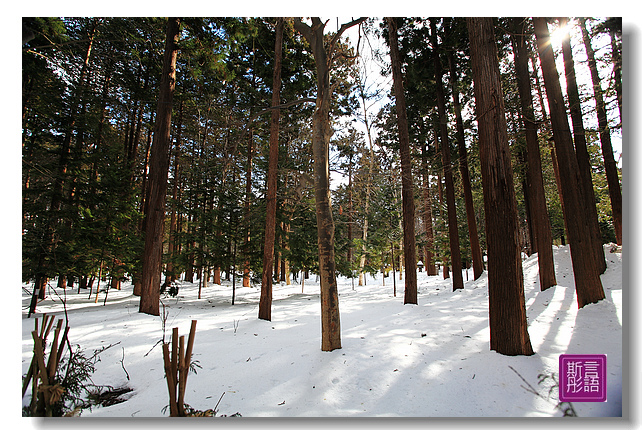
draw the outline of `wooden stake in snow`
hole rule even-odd
[[[192,350],[195,336],[196,320],[192,320],[186,349],[184,336],[178,336],[178,328],[174,328],[172,332],[172,348],[170,356],[169,343],[163,343],[163,353],[164,365],[169,394],[170,404],[170,417],[188,416],[185,409],[184,399],[187,377],[190,369]]]
[[[66,327],[60,339],[63,320],[59,319],[54,332],[54,338],[47,361],[45,361],[45,353],[46,341],[55,320],[55,316],[49,316],[45,314],[40,328],[38,318],[35,321],[35,328],[32,332],[34,343],[34,355],[22,387],[23,398],[30,383],[32,387],[32,397],[30,406],[31,412],[34,416],[52,416],[53,405],[59,401],[64,389],[55,379],[58,367],[67,337],[69,327]]]

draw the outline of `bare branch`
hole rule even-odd
[[[293,21],[294,28],[300,33],[307,39],[309,39],[310,38],[312,34],[312,30],[310,26],[302,21],[300,17],[295,17]]]
[[[330,94],[333,94],[337,87],[339,86],[340,82],[341,81],[336,81],[331,85],[330,90]]]
[[[363,17],[356,19],[349,22],[341,25],[340,29],[337,32],[333,37],[330,44],[330,49],[333,50],[336,44],[344,32],[348,29],[363,22],[368,18],[366,17]]]
[[[343,51],[341,51],[336,54],[336,55],[332,57],[332,61],[331,62],[333,63],[340,58],[343,58],[349,61],[357,59],[359,57],[359,53],[357,50],[357,53],[353,55],[349,55],[347,54]]]
[[[312,17],[312,24],[313,22],[312,28],[311,28],[313,32],[318,30],[319,27],[325,27],[329,21],[329,19],[324,23],[321,21],[319,17]]]

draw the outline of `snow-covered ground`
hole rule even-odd
[[[403,281],[397,280],[397,296],[393,296],[393,278],[368,278],[366,286],[353,286],[351,279],[339,279],[342,348],[331,352],[321,352],[319,287],[313,274],[302,287],[299,283],[274,286],[272,321],[258,320],[259,286],[251,288],[236,287],[236,303],[231,305],[232,283],[205,287],[199,300],[197,284],[181,283],[178,298],[164,297],[165,330],[161,318],[138,313],[138,298],[132,295],[131,284],[125,283],[121,291],[110,290],[105,306],[102,291],[97,304],[87,298],[87,292],[65,291],[71,343],[79,345],[88,354],[104,346],[114,345],[101,353],[92,378],[95,384],[134,389],[121,404],[82,411],[82,417],[156,417],[169,416],[167,388],[164,375],[160,338],[170,339],[172,327],[178,327],[180,335],[188,335],[191,320],[197,320],[193,357],[200,368],[188,378],[185,402],[200,411],[218,406],[218,415],[240,414],[244,417],[541,417],[562,416],[557,405],[557,390],[548,398],[549,383],[538,384],[538,374],[557,375],[559,354],[607,354],[608,402],[573,404],[580,417],[622,416],[622,253],[611,253],[608,244],[605,248],[608,267],[602,278],[606,299],[578,310],[568,246],[554,249],[558,285],[540,293],[536,255],[524,260],[524,280],[530,339],[536,355],[511,357],[489,351],[487,276],[465,282],[465,289],[453,292],[450,279],[419,273],[418,305],[403,305]],[[22,374],[26,373],[31,359],[33,319],[25,318],[30,296],[23,292],[22,347]],[[64,317],[62,291],[51,293],[38,306],[37,312]],[[541,393],[541,397],[527,391],[527,383]]]

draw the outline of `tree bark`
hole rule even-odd
[[[546,108],[542,91],[542,85],[540,80],[538,70],[542,67],[538,68],[534,57],[530,57],[531,66],[534,72],[533,75],[535,79],[535,88],[538,95],[538,99],[541,110],[541,115],[542,117],[541,122],[543,125],[550,124],[548,118],[546,111]],[[550,156],[553,168],[554,175],[556,183],[556,187],[562,211],[563,214],[565,211],[561,188],[561,181],[554,144],[550,138],[547,143],[550,152]],[[564,234],[562,234],[561,243],[565,244]]]
[[[245,193],[244,212],[245,226],[246,230],[245,234],[242,255],[249,255],[249,250],[251,238],[250,223],[250,215],[252,188],[252,161],[254,148],[253,139],[253,129],[250,129],[248,138],[247,153],[246,182]],[[250,262],[249,258],[245,258],[243,265],[243,287],[250,287]]]
[[[567,86],[567,93],[573,129],[576,155],[583,192],[583,202],[585,206],[585,214],[592,237],[596,261],[599,273],[603,273],[606,269],[606,265],[601,233],[599,225],[596,203],[592,179],[592,170],[588,153],[581,109],[579,92],[576,79],[574,63],[570,41],[570,35],[567,31],[562,40],[562,48]],[[569,18],[559,18],[560,27],[566,26]]]
[[[566,229],[570,246],[578,303],[580,308],[590,303],[595,303],[605,297],[599,273],[582,199],[580,195],[583,191],[568,121],[554,56],[550,41],[550,35],[545,18],[533,18],[535,31],[549,107],[550,116],[559,168]]]
[[[415,228],[415,215],[414,192],[407,117],[400,56],[398,46],[397,26],[394,18],[388,16],[386,20],[388,25],[390,42],[390,49],[397,116],[401,159],[402,181],[403,240],[405,267],[405,283],[404,304],[417,304],[417,284],[416,261]]]
[[[448,52],[448,57],[450,72],[450,79],[453,95],[453,103],[456,119],[458,148],[459,152],[459,168],[462,181],[470,242],[474,279],[478,279],[483,274],[483,259],[476,222],[467,157],[467,151],[464,136],[464,130],[458,91],[456,83],[457,78],[456,71],[456,67],[453,50]]]
[[[348,199],[348,242],[347,259],[351,274],[350,273],[351,280],[353,277],[353,263],[352,265],[354,249],[353,238],[353,227],[354,221],[353,216],[354,212],[353,205],[353,193],[352,170],[353,162],[351,153],[348,166],[348,188],[349,192]]]
[[[504,103],[492,18],[466,18],[471,46],[471,58],[479,135],[480,154],[484,197],[488,254],[488,269],[490,348],[503,355],[533,355],[533,351],[528,333],[524,294],[522,265],[518,240],[518,228],[517,209],[507,132]]]
[[[266,220],[261,293],[259,307],[259,319],[271,321],[272,283],[272,270],[274,258],[275,232],[276,227],[277,185],[279,141],[279,109],[272,109],[271,116],[268,175],[267,180],[266,211]],[[282,47],[284,23],[284,17],[277,18],[275,49],[275,57],[273,81],[272,106],[278,106],[280,102]]]
[[[174,262],[172,261],[177,253],[178,244],[177,217],[177,212],[176,208],[178,195],[180,176],[180,166],[179,162],[180,158],[180,153],[182,122],[183,105],[181,102],[179,110],[178,126],[177,126],[175,147],[174,162],[174,175],[172,193],[172,200],[173,204],[170,219],[170,232],[169,237],[168,252],[170,259],[168,262],[166,271],[169,282],[173,282],[176,280],[176,276]]]
[[[451,255],[453,290],[462,289],[464,288],[463,282],[461,256],[457,220],[454,184],[452,170],[445,104],[445,99],[442,78],[442,71],[440,57],[438,51],[436,28],[435,20],[430,18],[431,38],[433,46],[433,59],[435,72],[437,103],[441,144],[442,159],[445,181],[448,220],[449,242]]]
[[[361,18],[343,25],[326,45],[324,41],[324,25],[318,17],[312,17],[312,27],[302,22],[300,18],[295,18],[294,23],[295,28],[308,41],[315,59],[317,83],[316,109],[313,116],[312,137],[314,164],[315,197],[319,258],[319,273],[320,283],[322,336],[321,347],[322,351],[331,351],[341,348],[340,322],[338,292],[335,270],[334,249],[334,225],[330,201],[329,144],[333,132],[330,121],[330,105],[331,101],[330,72],[334,58],[334,52],[337,42],[345,30],[365,20]]]
[[[178,18],[168,18],[163,68],[160,85],[154,136],[150,154],[150,169],[148,183],[148,210],[146,218],[144,257],[139,312],[154,315],[159,315],[160,284],[162,267],[163,235],[169,161],[170,139],[172,108],[176,74],[176,62],[178,51],[177,45],[180,21]]]
[[[139,222],[139,228],[138,230],[142,237],[146,229],[146,215],[148,211],[147,202],[148,204],[147,193],[147,181],[148,175],[149,157],[152,140],[152,131],[149,129],[147,137],[144,161],[142,172],[141,189],[141,198],[140,209],[142,216]],[[133,289],[133,296],[141,296],[142,284],[142,265],[144,264],[145,258],[144,247],[140,259],[140,266],[137,267],[132,275]]]
[[[542,172],[541,158],[537,132],[537,125],[534,114],[528,63],[529,54],[523,27],[524,18],[513,18],[513,27],[515,34],[513,42],[514,47],[515,67],[518,89],[519,93],[527,147],[526,153],[527,159],[527,185],[529,200],[529,224],[531,228],[533,239],[533,244],[538,254],[538,260],[541,291],[557,284],[556,280],[552,248],[552,239],[550,223],[547,210]]]
[[[364,115],[364,122],[366,129],[369,147],[368,164],[368,173],[366,183],[366,190],[364,206],[364,215],[362,233],[362,252],[359,263],[359,275],[358,286],[364,286],[364,270],[366,259],[368,228],[368,220],[370,200],[370,195],[372,186],[374,155],[373,142],[371,130],[371,124],[368,119],[368,110],[366,104],[365,85],[360,79],[358,82],[360,92],[360,96]]]
[[[584,18],[580,18],[579,20],[588,59],[596,104],[596,108],[600,133],[600,139],[611,204],[613,220],[617,244],[622,245],[622,197],[617,166],[614,158],[605,104],[601,84],[594,53]]]
[[[282,273],[281,281],[286,282],[286,285],[291,285],[290,272],[290,261],[284,258],[283,257],[282,262],[281,275]],[[290,226],[289,222],[284,224],[283,233],[282,245],[283,249],[288,253],[290,249],[289,244],[289,238]]]
[[[623,98],[622,89],[622,68],[621,47],[622,17],[618,18],[610,18],[615,22],[620,23],[616,26],[609,26],[609,33],[611,40],[614,85],[616,92],[620,119],[621,123],[623,118],[622,109]]]
[[[432,203],[427,158],[427,151],[426,144],[424,144],[422,150],[423,151],[422,158],[423,180],[423,211],[422,211],[424,227],[426,236],[426,244],[424,248],[424,266],[427,276],[438,275],[434,260],[434,235],[433,226]]]
[[[334,244],[334,225],[330,201],[329,172],[329,142],[332,132],[330,121],[330,99],[329,70],[323,70],[325,66],[319,66],[317,61],[319,87],[317,97],[317,107],[313,120],[313,146],[317,232],[318,238],[321,299],[322,337],[322,351],[331,351],[341,347],[340,336],[340,320],[338,302],[338,292],[335,271]]]

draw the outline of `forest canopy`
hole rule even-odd
[[[164,289],[177,279],[220,283],[221,278],[239,277],[247,287],[263,280],[271,139],[278,141],[272,270],[272,280],[288,282],[293,274],[319,273],[319,198],[314,143],[321,90],[320,50],[325,48],[329,97],[327,101],[329,193],[334,248],[332,273],[362,280],[362,273],[384,273],[417,267],[404,256],[404,223],[413,222],[417,260],[427,273],[449,275],[477,264],[485,271],[488,251],[477,107],[469,31],[465,18],[396,18],[389,22],[369,17],[334,27],[325,21],[282,19],[278,95],[274,98],[276,47],[279,24],[278,18],[180,18],[175,36],[173,77],[164,77],[169,41],[167,18],[23,18],[22,76],[22,281],[35,281],[34,298],[53,278],[59,287],[91,288],[96,279],[105,278],[113,289],[125,278],[141,281],[146,252],[147,207],[156,188],[151,177],[162,102],[159,93],[166,78],[172,88],[164,180],[160,270]],[[577,183],[593,195],[597,243],[621,242],[621,188],[622,20],[617,18],[547,19],[562,88],[569,136],[584,137],[585,169]],[[542,197],[551,244],[566,244],[572,234],[565,225],[559,171],[570,168],[559,163],[547,92],[532,19],[495,18],[493,26],[516,203],[516,235],[521,254],[538,252],[533,223],[534,193]],[[408,133],[414,220],[406,221],[402,215],[402,164],[398,122],[399,96],[393,91],[389,28],[396,28]],[[526,120],[532,121],[540,160],[541,191],[531,189]],[[520,103],[519,79],[526,80],[532,97],[530,114]],[[566,79],[565,67],[573,67],[577,76],[576,95]],[[523,47],[525,69],[516,72],[517,47]],[[279,111],[276,133],[271,122],[275,110]],[[320,25],[326,26],[319,39],[312,32]],[[564,35],[568,36],[570,51],[563,53]]]

